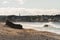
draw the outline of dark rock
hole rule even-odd
[[[6,20],[6,25],[12,28],[19,29],[23,29],[21,24],[15,24],[8,20]]]
[[[50,25],[45,24],[47,25],[44,25],[44,27],[48,27]]]

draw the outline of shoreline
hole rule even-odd
[[[60,35],[53,33],[45,31],[39,31],[31,29],[16,29],[5,26],[7,25],[0,24],[0,40],[60,40]]]
[[[60,29],[60,28],[56,28],[56,27],[54,28],[53,26],[52,28],[49,27],[49,28],[48,27],[47,28],[41,27],[39,28],[35,26],[35,29],[34,26],[30,26],[29,28],[28,25],[23,25],[24,29],[33,29],[33,30],[37,30],[37,31],[47,31],[48,32],[56,33],[57,34],[60,35],[60,34],[57,29]],[[1,23],[3,26],[5,23]],[[19,23],[16,23],[16,24],[19,24]],[[55,29],[53,30],[53,29]],[[54,31],[54,30],[56,30]]]

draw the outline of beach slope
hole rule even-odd
[[[54,33],[43,31],[38,31],[31,29],[16,29],[5,26],[7,25],[0,24],[0,40],[60,40],[60,35]]]

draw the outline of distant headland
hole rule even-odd
[[[37,15],[31,16],[33,15],[27,16],[18,16],[14,15],[4,16],[0,15],[0,22],[5,22],[6,20],[7,19],[8,19],[14,22],[51,22],[49,21],[54,22],[60,22],[60,15]]]

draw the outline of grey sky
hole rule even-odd
[[[60,9],[60,0],[0,0],[0,7],[17,7],[30,8],[56,8]]]
[[[30,0],[26,2],[24,6],[30,8],[28,7],[33,8],[60,8],[60,0]]]

